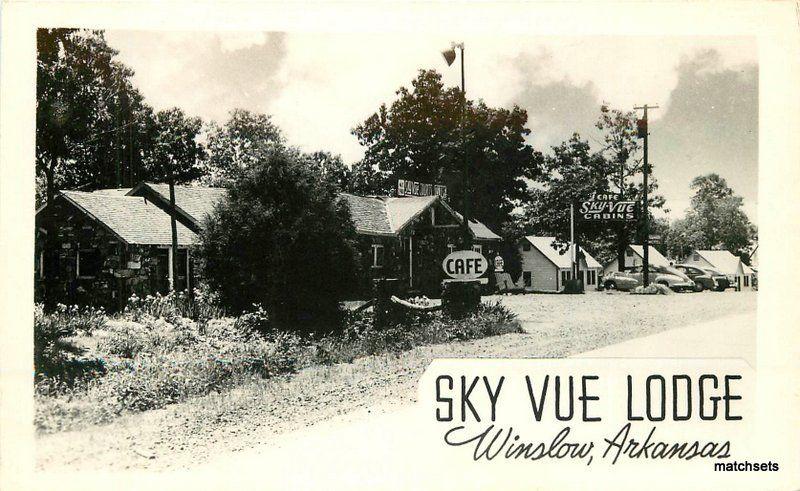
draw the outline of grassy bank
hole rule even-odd
[[[440,312],[416,314],[407,324],[375,330],[370,312],[346,314],[343,331],[319,337],[305,337],[270,329],[267,315],[259,309],[237,318],[213,317],[219,312],[190,310],[180,299],[154,298],[136,302],[122,314],[111,318],[98,311],[62,307],[47,315],[37,307],[35,331],[37,348],[36,363],[36,427],[40,432],[51,433],[111,422],[124,414],[157,409],[195,397],[215,393],[224,394],[251,381],[289,375],[308,367],[350,363],[362,357],[390,352],[401,352],[420,346],[472,339],[521,331],[515,314],[498,303],[483,304],[475,315],[463,320],[449,319]]]

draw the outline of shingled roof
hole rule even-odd
[[[175,203],[179,212],[195,226],[199,228],[206,216],[210,215],[219,202],[227,196],[226,188],[175,185]],[[148,195],[147,190],[156,199],[160,199],[163,205],[169,205],[169,185],[143,182],[129,191],[128,195],[133,196]]]
[[[352,220],[358,233],[377,235],[394,235],[396,232],[392,229],[385,203],[382,199],[374,197],[366,197],[358,196],[346,193],[343,193],[339,196],[346,201],[350,210]]]
[[[414,197],[366,197],[358,196],[347,193],[339,194],[347,203],[350,209],[352,219],[358,233],[373,235],[381,235],[396,236],[417,217],[428,209],[438,201],[461,222],[461,215],[454,211],[436,196]],[[482,240],[500,240],[499,236],[495,234],[482,223],[470,220],[470,229],[475,237]]]
[[[68,200],[111,230],[127,243],[138,244],[169,245],[171,241],[171,229],[169,215],[169,185],[142,182],[133,188],[105,189],[92,192],[66,191],[60,193]],[[437,196],[415,197],[365,197],[341,192],[340,197],[347,202],[357,232],[362,234],[396,236],[418,217],[437,202],[461,222],[461,215],[454,211]],[[205,217],[213,212],[214,208],[227,194],[227,189],[189,186],[175,186],[175,199],[178,216],[179,245],[196,244],[199,230]],[[482,240],[500,240],[499,236],[478,221],[471,220],[469,226],[475,237]]]
[[[104,192],[61,191],[59,195],[81,210],[87,215],[98,222],[127,244],[153,245],[171,245],[171,225],[169,215],[153,203],[144,198]],[[178,221],[177,226],[178,244],[184,246],[195,244],[198,236]]]

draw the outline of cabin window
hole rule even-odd
[[[586,272],[587,276],[587,282],[586,280],[587,285],[592,285],[596,284],[596,271],[592,270],[590,270]]]
[[[571,279],[571,271],[563,270],[561,272],[561,277],[562,283],[564,283],[569,280]]]
[[[476,244],[472,246],[472,250],[477,253],[482,254],[482,245],[478,244]]]
[[[180,291],[189,290],[189,254],[187,249],[178,249],[177,254],[177,277],[175,280],[175,290]]]
[[[97,248],[85,248],[77,250],[76,259],[76,276],[80,278],[95,278],[101,272],[103,261],[100,252]]]
[[[749,286],[749,276],[744,276],[744,286],[747,287]]]
[[[524,271],[523,274],[523,283],[525,287],[531,287],[532,285],[532,272],[530,271]]]
[[[626,252],[626,256],[629,257],[633,257],[633,251],[631,249],[627,249]]]
[[[699,254],[693,254],[693,261],[698,262],[700,261],[700,257]]]
[[[372,246],[373,258],[373,262],[372,267],[379,268],[384,266],[384,246],[379,244],[373,244]]]
[[[531,244],[526,240],[523,244],[522,249],[523,247],[523,251],[527,251],[526,252],[531,250]]]

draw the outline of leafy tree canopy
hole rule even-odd
[[[482,101],[466,100],[463,129],[466,144],[462,145],[460,124],[462,95],[459,88],[444,86],[441,75],[433,70],[421,70],[409,89],[403,86],[396,92],[397,98],[391,105],[382,104],[375,113],[353,129],[353,133],[366,149],[364,159],[354,166],[351,187],[353,191],[375,194],[390,194],[395,188],[397,178],[447,185],[451,203],[456,209],[463,210],[464,183],[463,160],[465,154],[470,168],[471,215],[498,231],[519,201],[528,198],[526,180],[538,176],[541,157],[525,140],[529,133],[526,111],[516,106],[511,109],[489,107]]]
[[[742,209],[743,199],[735,194],[724,179],[716,173],[698,176],[693,179],[690,187],[694,192],[691,202],[691,206],[684,218],[675,221],[670,228],[667,242],[668,252],[675,257],[686,257],[695,249],[707,250],[712,249],[724,249],[743,257],[747,257],[750,246],[757,238],[757,230]]]
[[[565,251],[570,237],[570,205],[590,199],[595,192],[621,194],[626,201],[641,201],[643,197],[643,187],[641,182],[642,164],[641,158],[636,158],[639,147],[636,137],[636,117],[634,113],[611,110],[603,106],[596,126],[604,132],[604,146],[598,150],[592,149],[589,143],[576,133],[567,141],[552,148],[551,153],[545,156],[543,171],[529,191],[530,197],[518,219],[524,234],[554,236]],[[601,263],[614,259],[625,245],[641,241],[643,232],[640,220],[640,224],[628,224],[593,222],[581,222],[576,226],[577,238],[585,249],[591,252]],[[648,184],[648,193],[650,208],[662,208],[665,203],[663,197],[657,194],[658,184],[651,175]]]
[[[228,120],[222,124],[214,122],[209,123],[206,129],[206,145],[207,157],[204,162],[204,170],[206,175],[203,179],[207,185],[227,186],[253,168],[257,167],[265,151],[285,146],[285,140],[280,130],[272,121],[270,116],[241,109],[236,109],[231,112]]]
[[[103,32],[73,29],[38,29],[37,34],[37,104],[36,159],[37,182],[45,188],[36,194],[48,200],[58,190],[63,188],[91,190],[101,188],[131,185],[140,180],[163,180],[167,174],[179,181],[191,180],[198,175],[197,167],[200,148],[195,142],[200,129],[198,121],[175,109],[157,113],[145,103],[142,96],[132,83],[133,71],[117,60],[118,52],[107,45]],[[170,146],[180,145],[186,147],[182,152],[173,147],[170,161],[165,161],[164,146],[168,140]],[[183,140],[176,144],[175,137]]]

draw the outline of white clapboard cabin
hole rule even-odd
[[[754,272],[742,262],[740,258],[725,250],[694,250],[684,261],[684,263],[703,268],[712,268],[726,275],[734,286],[735,284],[738,290],[752,287],[752,279]]]
[[[522,263],[522,275],[518,283],[528,291],[556,292],[562,289],[566,281],[572,278],[571,248],[563,253],[559,252],[555,245],[555,237],[527,236],[520,240],[518,247]],[[580,264],[580,272],[586,288],[596,286],[602,267],[585,249],[581,249],[585,255]]]

